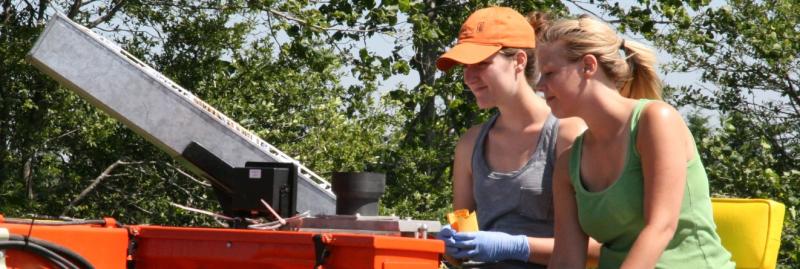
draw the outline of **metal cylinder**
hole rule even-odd
[[[366,216],[374,216],[378,214],[378,201],[384,192],[385,188],[385,174],[369,172],[335,172],[332,177],[332,189],[337,197],[336,208],[337,215],[353,215],[358,214]]]

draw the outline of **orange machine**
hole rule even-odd
[[[439,259],[444,250],[442,241],[394,236],[338,233],[323,233],[214,228],[191,228],[138,225],[119,227],[113,219],[108,218],[93,223],[47,222],[37,221],[32,225],[27,221],[0,219],[0,228],[5,228],[14,236],[29,236],[31,242],[44,242],[73,254],[65,259],[75,261],[74,255],[96,268],[209,268],[343,268],[381,268],[386,269],[417,268],[439,268]],[[39,253],[22,247],[7,250],[5,261],[7,268],[61,268]],[[77,268],[85,268],[79,262],[75,262]]]
[[[343,196],[352,199],[346,209],[372,206],[370,215],[377,214],[377,200],[383,191],[384,181],[344,186],[349,195],[334,196],[329,183],[292,158],[123,50],[119,46],[60,14],[54,14],[27,57],[28,61],[63,85],[121,122],[212,184],[223,214],[229,218],[228,226],[241,229],[187,228],[146,226],[120,226],[112,219],[94,222],[48,222],[10,219],[0,220],[0,236],[0,249],[9,250],[6,256],[0,255],[0,267],[28,268],[252,268],[437,268],[444,248],[442,241],[399,237],[401,233],[438,231],[439,223],[411,223],[385,217],[360,218],[353,213],[337,213]],[[279,220],[306,213],[324,217],[304,219],[306,232],[289,232],[252,230],[246,219]],[[374,201],[361,201],[365,193],[374,194]]]

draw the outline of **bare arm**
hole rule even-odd
[[[578,219],[577,206],[574,191],[569,178],[569,150],[558,159],[555,168],[553,182],[554,205],[555,219],[555,240],[553,254],[549,264],[550,268],[584,268],[586,264],[587,254],[587,247],[589,240],[588,236],[583,232],[579,224]]]
[[[548,238],[528,237],[528,244],[530,249],[532,253],[527,261],[538,264],[547,265],[551,257],[553,252],[554,242],[554,238]]]
[[[453,184],[453,210],[466,209],[473,212],[476,208],[476,204],[474,200],[471,164],[471,158],[475,140],[479,133],[481,124],[469,129],[460,139],[456,146],[454,159],[452,184]],[[460,261],[450,256],[449,252],[445,254],[445,258],[452,264],[460,264]]]
[[[455,210],[462,209],[467,209],[471,211],[475,210],[476,206],[473,193],[473,185],[471,160],[475,141],[479,133],[481,124],[469,129],[460,139],[456,146],[454,161],[452,183],[453,181],[453,207]]]
[[[532,254],[529,259],[529,262],[545,265],[547,265],[551,258],[554,252],[554,238],[548,238],[528,237],[529,247],[531,250]],[[601,244],[589,237],[589,240],[587,250],[587,265],[596,265],[599,256]]]
[[[677,226],[686,180],[687,150],[686,139],[686,127],[679,113],[673,107],[661,102],[653,102],[646,107],[641,117],[636,146],[640,154],[644,180],[644,217],[645,225],[631,249],[621,268],[653,268],[674,235]]]

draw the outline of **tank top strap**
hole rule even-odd
[[[629,142],[628,148],[629,154],[633,154],[637,158],[639,157],[639,153],[636,149],[636,145],[638,130],[638,123],[641,115],[647,103],[653,100],[645,99],[639,99],[631,115],[630,123]]]
[[[540,135],[540,139],[536,149],[537,151],[536,156],[545,160],[547,160],[549,165],[554,165],[556,156],[556,145],[558,138],[559,125],[559,121],[556,117],[549,113],[548,117],[543,126]]]
[[[580,165],[582,150],[582,144],[585,133],[585,131],[574,139],[573,145],[571,151],[569,162],[569,171],[570,181],[576,191],[582,186],[580,175]]]
[[[476,156],[477,157],[483,158],[483,151],[486,137],[488,133],[491,128],[495,123],[500,113],[496,113],[481,126],[479,134],[475,142],[473,149],[472,159],[475,160]]]

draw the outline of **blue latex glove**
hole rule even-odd
[[[460,259],[468,258],[473,261],[490,262],[508,260],[515,260],[527,262],[530,254],[528,240],[525,235],[519,235],[513,236],[502,232],[482,231],[477,232],[457,233],[451,237],[455,242],[454,246],[459,251],[451,255],[455,258]]]
[[[450,225],[444,225],[441,229],[437,235],[437,239],[443,240],[445,244],[445,254],[452,256],[460,250],[455,246],[456,242],[453,237],[457,232],[452,229]]]

